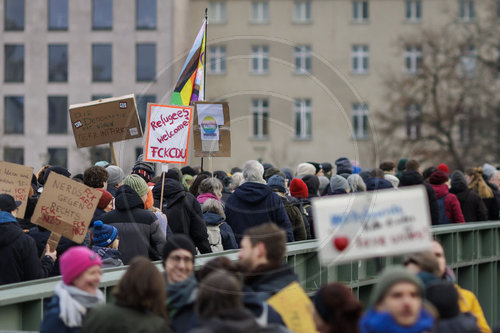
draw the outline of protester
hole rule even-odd
[[[92,188],[101,189],[107,189],[107,182],[109,175],[107,171],[104,167],[98,166],[91,166],[85,170],[83,176],[83,180],[84,184]]]
[[[211,178],[211,175],[206,173],[201,173],[203,174],[199,174],[195,177],[193,182],[189,189],[189,192],[196,198],[200,194],[199,189],[200,186],[202,181],[206,179]]]
[[[351,162],[348,158],[344,157],[339,157],[335,162],[336,170],[336,174],[341,176],[347,179],[347,177],[353,173],[353,166]]]
[[[318,176],[314,175],[307,175],[302,178],[303,181],[306,185],[308,189],[308,199],[310,200],[313,198],[319,197],[319,190],[320,182]]]
[[[127,266],[134,256],[139,255],[146,256],[153,260],[158,260],[166,237],[161,229],[161,225],[155,214],[144,209],[144,205],[149,189],[145,181],[138,175],[130,175],[125,178],[124,183],[118,190],[115,200],[116,209],[101,216],[101,220],[105,224],[111,225],[117,228],[120,236],[119,252],[122,254],[123,262]]]
[[[51,251],[48,245],[45,245],[45,254],[40,260],[40,254],[38,254],[36,244],[33,238],[25,234],[15,218],[21,202],[16,200],[9,194],[0,194],[0,285],[25,281],[47,277],[53,269],[54,263],[57,257],[56,251]]]
[[[208,240],[211,246],[212,252],[219,252],[223,250],[237,249],[238,247],[232,228],[225,222],[225,214],[222,205],[218,200],[213,199],[209,199],[204,202],[202,209],[203,217],[207,226]]]
[[[307,239],[314,238],[315,233],[314,228],[313,215],[311,203],[309,199],[309,194],[307,186],[302,179],[297,178],[293,178],[290,183],[289,190],[292,200],[294,199],[298,200],[299,204],[299,210],[300,210],[306,231]]]
[[[89,309],[105,303],[105,299],[103,293],[98,289],[101,277],[101,261],[98,255],[84,246],[78,246],[70,249],[61,256],[60,264],[60,268],[62,275],[62,281],[57,284],[55,290],[55,294],[46,306],[45,313],[40,329],[40,333],[67,332],[80,332],[83,320]]]
[[[499,220],[499,215],[500,209],[499,204],[496,198],[493,190],[485,181],[482,176],[483,172],[481,167],[468,169],[466,172],[469,183],[468,185],[470,189],[476,193],[483,201],[487,209],[488,213],[488,220]]]
[[[199,189],[199,193],[200,193],[197,197],[197,201],[202,205],[206,200],[210,199],[214,199],[220,202],[222,197],[223,183],[218,179],[213,177],[209,178],[203,180],[200,184]]]
[[[165,284],[162,275],[151,261],[147,257],[138,256],[132,260],[127,270],[120,280],[113,292],[114,302],[92,309],[84,320],[82,328],[82,333],[101,333],[116,332],[125,333],[139,332],[143,333],[166,332],[171,332],[166,319],[167,317],[164,305],[165,303]]]
[[[394,162],[390,161],[383,161],[379,166],[379,167],[384,173],[384,179],[388,181],[392,184],[394,188],[398,188],[399,184],[399,178],[395,176],[395,172],[396,166]]]
[[[439,211],[439,218],[440,224],[456,223],[461,223],[465,222],[461,209],[460,204],[457,198],[453,193],[449,193],[449,188],[447,184],[448,180],[448,176],[445,172],[441,171],[435,171],[429,178],[429,182],[434,190],[436,195]]]
[[[286,233],[288,241],[294,241],[292,228],[287,214],[281,199],[277,194],[273,192],[263,179],[263,166],[258,161],[250,160],[243,165],[243,174],[245,182],[237,188],[233,194],[228,199],[225,207],[226,219],[227,223],[231,226],[238,242],[240,241],[243,234],[247,229],[264,223],[273,222],[283,229]]]
[[[94,222],[93,235],[92,239],[93,245],[92,249],[101,259],[103,268],[112,267],[123,266],[122,256],[118,249],[119,246],[118,229],[110,225],[106,225],[101,221],[99,220]]]
[[[359,174],[351,174],[347,179],[349,185],[350,191],[351,192],[365,192],[366,190],[366,185],[363,180]]]
[[[233,174],[231,178],[231,182],[229,188],[231,192],[234,192],[236,188],[242,184],[244,180],[242,172],[237,172]]]
[[[107,181],[107,191],[111,193],[114,196],[116,196],[116,192],[118,188],[122,185],[123,180],[125,177],[123,170],[119,167],[114,165],[109,165],[105,168],[109,175],[109,177]]]
[[[345,177],[339,175],[335,175],[330,178],[330,188],[331,192],[328,194],[332,195],[345,194],[350,192],[350,187],[346,177],[345,179]]]
[[[131,173],[134,174],[138,175],[147,183],[151,181],[155,174],[155,170],[154,163],[147,162],[143,161],[143,156],[142,154],[138,156],[138,157],[135,164],[134,165]]]
[[[488,221],[488,212],[486,206],[477,193],[468,188],[466,179],[464,175],[461,171],[457,170],[452,173],[451,178],[451,186],[449,192],[455,194],[460,204],[460,205],[465,222]]]
[[[307,163],[301,163],[297,166],[296,170],[296,174],[295,177],[300,179],[304,177],[306,175],[313,175],[316,173],[316,169],[313,164]]]

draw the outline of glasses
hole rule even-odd
[[[168,259],[176,263],[180,263],[182,261],[187,264],[193,262],[193,257],[191,256],[181,256],[175,255],[173,256],[169,256]]]

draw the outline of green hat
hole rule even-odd
[[[399,266],[388,266],[382,273],[379,278],[377,283],[372,291],[369,304],[371,308],[372,307],[382,300],[385,295],[392,286],[400,282],[409,282],[414,284],[418,287],[419,291],[422,296],[424,295],[424,288],[422,283],[420,279],[415,275],[411,273],[403,267]]]
[[[143,196],[147,194],[149,190],[149,188],[146,182],[139,175],[133,174],[128,176],[123,180],[123,184],[129,186],[136,191],[138,195],[142,197]]]

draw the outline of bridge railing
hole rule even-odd
[[[471,223],[433,227],[433,234],[444,247],[448,265],[454,270],[459,285],[474,292],[478,297],[490,325],[496,324],[500,319],[499,312],[500,290],[498,285],[500,274],[500,221],[494,222]],[[348,284],[361,301],[366,302],[376,279],[379,269],[387,265],[401,263],[402,257],[388,257],[377,260],[369,259],[331,267],[322,267],[318,261],[316,241],[301,241],[287,245],[286,261],[293,267],[306,291],[311,293],[327,282],[338,281]],[[60,277],[51,278],[8,285],[0,287],[0,330],[18,330],[37,331],[43,316],[43,302],[52,296],[56,284],[60,281]],[[125,272],[126,267],[105,269],[101,282],[101,287],[107,298],[111,298],[111,291]],[[237,249],[214,254],[200,255],[196,257],[195,267],[199,268],[213,258],[223,255],[237,261]],[[155,263],[159,269],[163,269],[160,261]]]

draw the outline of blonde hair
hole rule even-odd
[[[492,189],[487,185],[482,176],[483,174],[483,169],[480,167],[468,169],[466,173],[472,178],[471,183],[470,181],[469,188],[475,192],[483,199],[489,199],[494,197]]]

